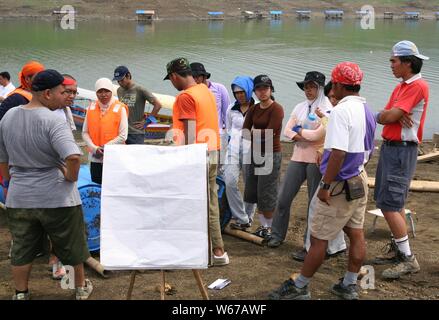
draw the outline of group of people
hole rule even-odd
[[[390,60],[393,76],[402,80],[394,90],[383,111],[373,113],[360,92],[364,74],[357,64],[350,62],[340,63],[332,70],[330,83],[325,84],[325,75],[316,71],[307,72],[303,81],[296,83],[304,92],[306,100],[296,105],[283,131],[284,137],[295,142],[294,151],[278,191],[281,162],[281,149],[280,138],[284,113],[282,106],[275,101],[273,81],[265,74],[254,77],[238,76],[233,81],[230,88],[236,101],[228,107],[225,121],[228,143],[224,151],[215,134],[206,134],[205,129],[210,129],[218,134],[215,123],[208,124],[207,119],[212,116],[214,106],[209,108],[215,93],[208,99],[206,88],[197,86],[187,60],[183,58],[174,59],[167,66],[167,77],[180,92],[174,106],[174,129],[179,129],[179,143],[208,143],[210,151],[218,150],[226,156],[220,163],[224,165],[227,197],[234,219],[230,226],[245,231],[251,227],[256,211],[260,222],[255,234],[263,238],[268,247],[275,248],[282,244],[287,233],[292,202],[303,182],[307,181],[309,202],[303,250],[293,253],[293,258],[304,262],[298,277],[295,272],[281,286],[270,293],[269,299],[310,299],[308,284],[326,258],[346,252],[345,234],[349,239],[349,257],[347,271],[343,278],[330,289],[333,293],[345,299],[358,299],[357,279],[366,254],[363,227],[368,195],[366,166],[373,153],[376,124],[383,125],[382,143],[377,171],[374,197],[377,207],[381,209],[391,231],[391,251],[386,255],[372,260],[376,264],[394,264],[381,274],[384,279],[397,279],[406,274],[419,272],[420,266],[409,245],[405,215],[405,205],[411,180],[416,168],[418,144],[422,142],[423,129],[429,98],[429,88],[421,73],[423,61],[430,59],[420,53],[414,42],[403,40],[394,45]],[[241,171],[245,186],[243,196],[237,186]],[[214,222],[217,228],[218,220],[216,215]],[[259,101],[253,100],[253,92]],[[210,223],[211,232],[215,227]]]
[[[377,263],[396,263],[384,272],[382,277],[395,279],[405,274],[419,271],[419,264],[410,249],[404,215],[404,208],[410,182],[416,166],[417,146],[422,140],[423,125],[428,103],[428,85],[421,75],[422,61],[426,59],[411,41],[401,41],[393,47],[390,62],[395,77],[402,79],[383,110],[374,114],[360,94],[363,73],[357,63],[342,62],[333,69],[330,82],[318,70],[306,73],[304,80],[296,82],[306,99],[295,106],[283,131],[284,138],[294,142],[294,150],[281,184],[279,184],[282,158],[280,141],[285,110],[274,98],[274,84],[268,75],[238,76],[229,85],[235,101],[231,103],[226,86],[212,81],[203,64],[197,62],[190,64],[186,58],[177,58],[166,64],[166,77],[179,92],[173,107],[172,136],[176,144],[207,143],[209,159],[209,230],[212,252],[211,266],[223,266],[231,263],[222,238],[216,179],[219,174],[225,181],[227,198],[234,219],[230,227],[246,231],[252,227],[256,212],[260,223],[255,232],[271,249],[280,246],[286,238],[292,202],[306,179],[308,188],[307,224],[302,250],[292,254],[295,259],[304,262],[298,277],[293,275],[269,295],[269,299],[310,299],[308,284],[326,258],[347,251],[345,235],[350,239],[348,269],[343,279],[332,287],[332,292],[346,299],[359,299],[355,284],[366,253],[363,228],[368,192],[366,166],[374,149],[374,136],[377,123],[384,125],[382,146],[376,177],[375,199],[378,208],[382,210],[392,233],[393,255],[377,259]],[[94,287],[84,274],[83,262],[89,257],[80,198],[76,187],[81,153],[73,138],[74,123],[69,108],[78,92],[76,79],[33,61],[25,65],[19,75],[20,86],[8,93],[0,105],[0,169],[2,186],[7,193],[6,203],[9,226],[13,240],[11,256],[12,272],[16,288],[14,299],[29,299],[28,282],[33,261],[40,251],[43,237],[50,240],[53,255],[63,263],[75,266],[76,299],[87,299]],[[119,84],[118,90],[109,78],[99,78],[95,84],[96,100],[87,109],[81,134],[88,148],[92,181],[101,185],[105,144],[144,144],[144,128],[154,121],[161,108],[160,101],[150,92],[133,81],[132,74],[126,66],[119,66],[114,71],[113,80]],[[150,115],[145,118],[144,109],[146,100],[154,106]],[[6,89],[10,76],[1,72],[0,80]],[[243,195],[238,187],[241,174],[245,185]]]

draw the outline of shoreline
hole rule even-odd
[[[123,21],[136,21],[136,10],[154,10],[157,18],[161,21],[183,20],[184,21],[203,20],[218,21],[214,19],[208,19],[208,11],[224,12],[224,20],[243,19],[242,11],[261,12],[266,19],[270,19],[269,11],[282,11],[281,18],[289,19],[296,18],[296,10],[311,10],[311,20],[317,18],[324,18],[324,10],[343,10],[345,19],[357,18],[357,13],[366,5],[372,6],[375,12],[375,18],[383,20],[384,12],[394,12],[394,20],[403,19],[404,12],[420,12],[420,20],[436,19],[435,12],[439,12],[439,0],[420,0],[416,1],[396,0],[390,0],[383,4],[380,0],[371,0],[366,3],[360,1],[300,0],[289,2],[281,0],[275,0],[267,2],[248,0],[218,0],[211,2],[200,0],[177,1],[173,2],[160,0],[152,1],[147,3],[135,0],[124,2],[108,0],[103,6],[101,1],[67,1],[29,0],[24,3],[11,0],[4,0],[0,5],[0,20],[30,19],[57,20],[57,17],[52,15],[53,11],[63,10],[63,5],[68,5],[75,10],[76,14],[75,20],[84,21],[93,19]]]
[[[208,17],[188,16],[163,16],[153,20],[143,21],[137,19],[135,15],[126,16],[116,15],[115,16],[109,15],[96,15],[92,14],[75,16],[75,22],[85,22],[93,20],[106,21],[130,21],[148,24],[151,23],[165,21],[205,21],[214,22],[235,21],[239,20],[246,21],[263,21],[272,20],[281,21],[285,19],[289,20],[292,19],[299,21],[311,21],[315,19],[318,20],[333,21],[356,20],[361,20],[354,14],[345,14],[343,19],[325,19],[324,14],[318,14],[312,15],[310,19],[300,19],[294,14],[283,14],[281,19],[272,19],[269,17],[265,17],[261,19],[246,19],[240,15],[228,16],[224,17],[224,19],[209,19]],[[45,21],[49,22],[54,21],[59,21],[62,20],[50,14],[44,15],[27,14],[19,15],[0,15],[0,21],[18,21],[27,19],[31,19],[35,21]],[[406,19],[401,16],[396,16],[392,19],[384,19],[382,13],[375,16],[377,20],[394,21],[410,21],[417,22],[438,20],[435,16],[433,11],[430,15],[423,15],[417,20]]]

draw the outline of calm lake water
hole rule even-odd
[[[141,25],[134,21],[100,21],[78,22],[75,30],[63,30],[56,21],[0,21],[0,44],[1,69],[10,71],[16,84],[18,70],[27,60],[34,59],[39,60],[47,66],[75,76],[82,88],[93,89],[94,83],[99,77],[111,77],[115,66],[123,64],[128,66],[137,82],[155,92],[176,95],[176,91],[169,81],[163,81],[166,63],[176,57],[185,56],[192,62],[203,62],[212,76],[211,80],[223,83],[228,89],[235,75],[248,75],[253,77],[264,72],[272,78],[276,91],[275,96],[285,109],[287,118],[295,105],[305,98],[294,82],[302,80],[307,71],[318,70],[329,76],[331,69],[339,62],[347,60],[359,63],[365,74],[361,92],[374,110],[383,108],[398,80],[393,77],[389,65],[390,52],[393,44],[400,40],[406,39],[414,41],[422,53],[432,58],[424,64],[423,75],[429,82],[431,90],[430,102],[425,129],[425,138],[431,138],[433,132],[439,132],[439,21],[433,20],[424,21],[376,20],[375,30],[361,30],[360,20],[327,21],[320,19],[305,21],[284,18],[280,21],[267,20],[257,21],[157,21],[151,24]]]

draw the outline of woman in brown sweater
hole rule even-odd
[[[271,227],[278,194],[278,188],[281,160],[282,159],[281,150],[280,138],[284,114],[282,106],[275,101],[272,95],[274,88],[271,79],[266,75],[259,75],[254,80],[254,91],[260,102],[249,109],[246,116],[243,127],[243,135],[244,139],[251,140],[251,156],[247,157],[246,165],[247,175],[247,179],[245,184],[244,201],[251,203],[257,203],[258,215],[260,222],[260,227],[256,230],[255,234],[268,240],[271,235]]]

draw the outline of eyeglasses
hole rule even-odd
[[[76,96],[78,95],[78,91],[70,90],[65,90],[62,94],[66,95],[70,95],[68,96],[72,95]]]

